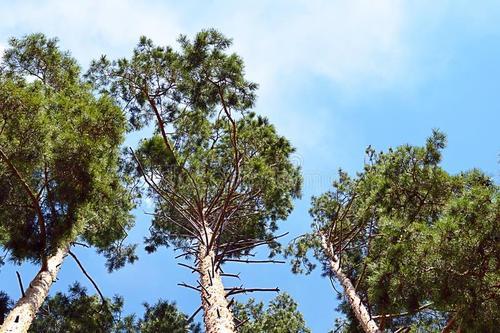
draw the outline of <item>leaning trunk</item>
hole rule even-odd
[[[349,278],[345,275],[340,266],[340,262],[337,256],[331,251],[326,238],[322,234],[322,245],[329,259],[329,264],[330,268],[343,287],[351,308],[357,319],[366,333],[378,333],[382,332],[376,323],[371,317],[366,307],[362,302]]]
[[[56,278],[63,261],[68,252],[68,247],[58,249],[55,255],[48,258],[48,266],[46,270],[41,270],[31,282],[23,297],[19,299],[5,320],[3,325],[0,328],[0,333],[22,333],[27,332],[36,314],[48,295],[50,289]]]
[[[235,332],[234,321],[233,316],[229,308],[229,305],[225,296],[225,290],[221,279],[220,270],[215,265],[215,252],[212,250],[207,252],[205,244],[200,244],[198,253],[199,263],[198,267],[200,276],[201,296],[202,305],[204,312],[204,321],[206,333],[231,333]],[[207,228],[208,235],[207,239],[211,239],[211,231]]]

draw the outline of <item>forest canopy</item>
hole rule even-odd
[[[17,275],[21,298],[0,290],[0,332],[106,332],[311,333],[298,301],[279,288],[284,276],[273,276],[273,286],[247,286],[246,277],[234,269],[240,264],[256,275],[267,274],[258,267],[263,264],[291,264],[289,277],[301,282],[300,288],[312,288],[309,274],[319,265],[323,277],[331,281],[333,289],[324,288],[332,300],[331,318],[315,318],[335,324],[331,332],[494,332],[500,325],[500,187],[488,173],[476,168],[450,173],[442,164],[447,135],[435,129],[422,145],[405,144],[379,151],[369,145],[359,172],[349,173],[340,169],[329,190],[311,197],[308,215],[299,217],[300,229],[290,225],[294,205],[303,197],[303,169],[294,162],[295,146],[268,117],[256,112],[257,84],[247,78],[243,59],[231,51],[232,40],[215,29],[206,29],[190,37],[181,35],[175,45],[162,46],[142,36],[129,57],[113,59],[105,55],[95,58],[85,72],[70,52],[61,48],[57,39],[38,33],[10,39],[0,66],[0,248],[0,266],[36,266],[36,276]],[[139,253],[178,261],[178,265],[147,273],[162,278],[153,302],[144,302],[139,313],[126,312],[127,295],[110,296],[111,290],[102,291],[78,252],[89,247],[105,259],[103,269],[110,273],[139,264]],[[168,283],[183,287],[198,295],[193,313],[185,314],[164,287]],[[82,273],[66,292],[56,283],[67,260],[73,261]],[[191,281],[172,281],[168,273],[185,268],[192,274]],[[137,210],[147,203],[154,208],[146,222],[139,219]],[[128,234],[142,229],[141,244],[129,243]],[[261,292],[275,293],[266,304],[257,300]],[[138,222],[147,224],[146,228],[133,228]],[[309,275],[299,279],[292,274]],[[25,289],[23,278],[30,279]],[[250,294],[256,298],[239,298]]]

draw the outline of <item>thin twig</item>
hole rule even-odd
[[[105,298],[99,288],[95,281],[93,279],[87,272],[75,254],[69,250],[68,252],[76,262],[83,273],[88,279],[92,284],[98,293],[101,299],[103,304],[107,304],[107,302]]]
[[[19,272],[17,270],[16,273],[19,285],[23,299],[25,297],[25,293],[21,277]]]

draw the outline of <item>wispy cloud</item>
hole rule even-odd
[[[398,1],[389,0],[373,1],[366,0],[354,1],[313,1],[298,1],[294,5],[286,1],[269,2],[259,1],[248,3],[239,2],[237,6],[228,7],[226,2],[215,2],[217,8],[210,12],[210,18],[216,10],[222,18],[214,23],[235,38],[235,44],[247,61],[249,70],[267,91],[266,85],[274,86],[285,78],[308,75],[322,76],[330,80],[342,89],[355,89],[372,82],[379,86],[393,83],[401,78],[408,66],[408,46],[404,41],[403,34],[405,11]]]
[[[14,32],[42,31],[48,34],[59,36],[65,45],[84,61],[99,54],[112,52],[134,43],[140,35],[146,35],[161,43],[172,43],[179,33],[193,33],[199,29],[214,26],[234,38],[236,48],[247,60],[249,74],[262,84],[264,89],[279,82],[283,76],[310,74],[325,76],[343,88],[358,87],[369,81],[378,84],[391,84],[400,77],[407,64],[408,47],[401,36],[405,12],[399,1],[391,0],[322,1],[318,0],[292,2],[284,1],[254,1],[242,2],[214,1],[180,6],[172,2],[119,0],[101,1],[70,1],[50,0],[44,2],[28,1],[12,4],[0,12],[0,18],[3,26]]]
[[[178,15],[168,6],[159,1],[110,0],[106,1],[91,0],[85,1],[72,1],[51,0],[43,2],[29,1],[11,3],[0,11],[0,19],[3,27],[1,32],[17,35],[41,31],[50,36],[58,36],[65,48],[69,48],[72,52],[81,62],[85,63],[103,53],[122,56],[125,51],[130,52],[130,47],[136,43],[140,35],[146,35],[162,43],[172,43],[181,30],[177,21]],[[1,36],[5,39],[9,36]]]
[[[425,0],[416,4],[395,0],[300,0],[296,1],[276,0],[233,1],[221,0],[180,2],[172,1],[95,0],[79,1],[47,0],[0,3],[0,42],[5,42],[10,35],[20,35],[36,31],[59,37],[63,46],[69,49],[84,64],[101,54],[108,54],[112,57],[128,55],[140,35],[147,35],[160,44],[173,44],[180,33],[191,35],[203,28],[215,27],[234,39],[234,50],[245,59],[248,77],[260,84],[258,111],[270,115],[284,133],[307,147],[313,147],[332,131],[335,121],[324,105],[308,106],[308,113],[298,108],[289,108],[287,103],[296,103],[306,87],[317,87],[326,82],[331,88],[321,93],[349,96],[354,100],[361,96],[382,90],[400,90],[439,72],[439,66],[446,66],[448,54],[439,48],[427,50],[422,44],[449,15],[463,16],[464,25],[474,26],[479,29],[486,24],[478,21],[494,22],[491,10],[477,6],[473,13],[462,5],[447,1],[437,4],[433,1]],[[307,125],[318,130],[304,137],[301,130]]]
[[[274,119],[285,118],[279,125],[286,135],[293,135],[306,124],[320,128],[318,121],[327,122],[328,113],[321,109],[322,117],[310,118],[303,112],[294,114],[283,109],[284,96],[294,90],[312,84],[317,77],[330,82],[341,92],[354,93],[371,89],[384,89],[399,85],[402,78],[406,76],[411,67],[410,47],[405,43],[404,32],[405,21],[408,13],[398,0],[352,0],[348,1],[304,0],[293,2],[283,0],[271,1],[258,0],[231,2],[222,0],[181,3],[161,1],[100,0],[74,1],[49,0],[44,2],[28,1],[12,3],[0,10],[1,32],[5,40],[9,34],[18,35],[36,31],[59,37],[63,46],[69,49],[84,64],[103,53],[113,57],[128,55],[140,35],[147,35],[160,44],[172,44],[180,33],[191,35],[203,28],[215,27],[234,39],[234,49],[245,59],[248,77],[260,84],[259,105],[264,107],[264,113],[274,115]],[[312,134],[308,140],[310,146],[321,139]]]

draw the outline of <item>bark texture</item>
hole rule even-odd
[[[329,258],[329,265],[332,271],[343,287],[348,301],[352,310],[363,329],[367,333],[381,333],[382,331],[371,317],[366,307],[362,302],[349,278],[345,275],[340,266],[340,262],[337,256],[332,252],[324,235],[322,235],[322,245]]]
[[[68,252],[68,248],[61,248],[52,256],[47,259],[47,270],[41,270],[30,283],[29,287],[26,291],[24,297],[20,298],[5,320],[3,325],[0,328],[0,333],[23,333],[27,332],[36,314],[46,298],[52,285],[55,281],[61,265]]]
[[[220,270],[214,267],[215,259],[215,255],[214,251],[207,251],[206,245],[202,244],[199,247],[199,263],[198,267],[200,276],[201,294],[202,305],[204,312],[204,321],[206,333],[232,333],[236,332],[234,324],[234,318],[228,306],[224,288],[220,274]],[[207,228],[208,239],[212,238],[211,231]]]

